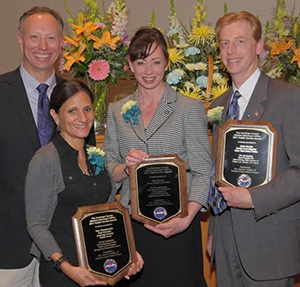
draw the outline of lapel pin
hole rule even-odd
[[[255,116],[257,117],[259,114],[260,113],[256,110],[254,113]]]

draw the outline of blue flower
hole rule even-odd
[[[178,34],[180,32],[179,28],[175,27],[171,29],[167,32],[167,36],[172,36],[170,35]]]
[[[122,109],[121,113],[126,123],[129,123],[132,118],[132,120],[134,125],[138,124],[138,120],[137,116],[142,113],[137,105],[137,102],[133,100],[129,100],[129,101],[125,103],[122,107]]]
[[[200,49],[199,49],[196,47],[187,47],[189,48],[185,49],[184,53],[186,57],[188,57],[192,55],[195,55],[200,54]]]
[[[208,83],[208,77],[203,75],[199,76],[196,80],[196,82],[199,87],[206,88]]]
[[[98,175],[103,169],[104,171],[104,160],[105,152],[99,148],[95,147],[91,147],[87,148],[88,159],[92,166],[93,165],[95,168],[95,175]]]
[[[174,71],[170,72],[166,77],[166,80],[169,85],[174,85],[178,84],[181,79],[181,75],[178,73]]]

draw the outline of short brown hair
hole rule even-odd
[[[221,29],[230,24],[234,23],[238,21],[245,21],[249,23],[251,27],[252,33],[253,38],[258,42],[261,39],[262,35],[262,27],[260,22],[259,19],[252,14],[246,11],[242,11],[238,12],[232,12],[220,18],[216,23],[215,29],[218,40],[220,35]]]
[[[63,35],[64,23],[59,13],[56,11],[47,7],[41,6],[36,6],[27,11],[22,14],[19,20],[19,33],[22,34],[22,31],[25,20],[31,16],[37,14],[49,14],[53,16],[58,22],[61,29],[61,35]]]
[[[161,32],[157,29],[152,27],[141,27],[135,34],[130,43],[129,50],[129,57],[131,62],[133,62],[137,60],[138,59],[144,59],[150,55],[151,48],[154,43],[161,48],[165,57],[167,62],[168,62],[169,58],[166,40],[165,39]]]

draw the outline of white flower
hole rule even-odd
[[[99,155],[103,157],[105,156],[105,152],[101,149],[94,146],[92,147],[87,148],[87,151],[88,155],[95,154]]]

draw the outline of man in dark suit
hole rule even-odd
[[[300,272],[300,140],[300,88],[281,81],[271,79],[258,68],[259,55],[263,49],[263,44],[261,39],[262,29],[259,20],[248,12],[228,13],[216,22],[216,31],[220,48],[220,54],[223,62],[231,75],[233,87],[221,96],[215,100],[212,107],[223,106],[224,110],[222,118],[224,124],[231,108],[234,104],[234,95],[237,89],[240,95],[237,99],[236,115],[238,120],[269,121],[278,131],[276,177],[266,184],[249,190],[241,187],[219,187],[220,193],[227,204],[227,208],[219,214],[212,214],[210,228],[210,237],[208,243],[208,250],[216,264],[218,287],[282,287],[293,286],[293,276]],[[214,155],[216,155],[217,139],[219,125],[214,125]]]
[[[60,79],[56,77],[53,67],[61,52],[63,33],[63,21],[57,12],[45,7],[34,7],[22,15],[19,22],[18,42],[23,54],[23,61],[20,67],[13,71],[0,76],[0,105],[1,109],[0,118],[1,125],[0,134],[0,279],[0,286],[14,287],[19,286],[39,286],[36,270],[37,262],[30,254],[31,241],[26,230],[24,204],[24,182],[28,164],[36,150],[41,147],[37,128],[38,112],[38,101],[39,93],[36,88],[41,83],[48,85],[47,94],[49,98],[53,88]]]

